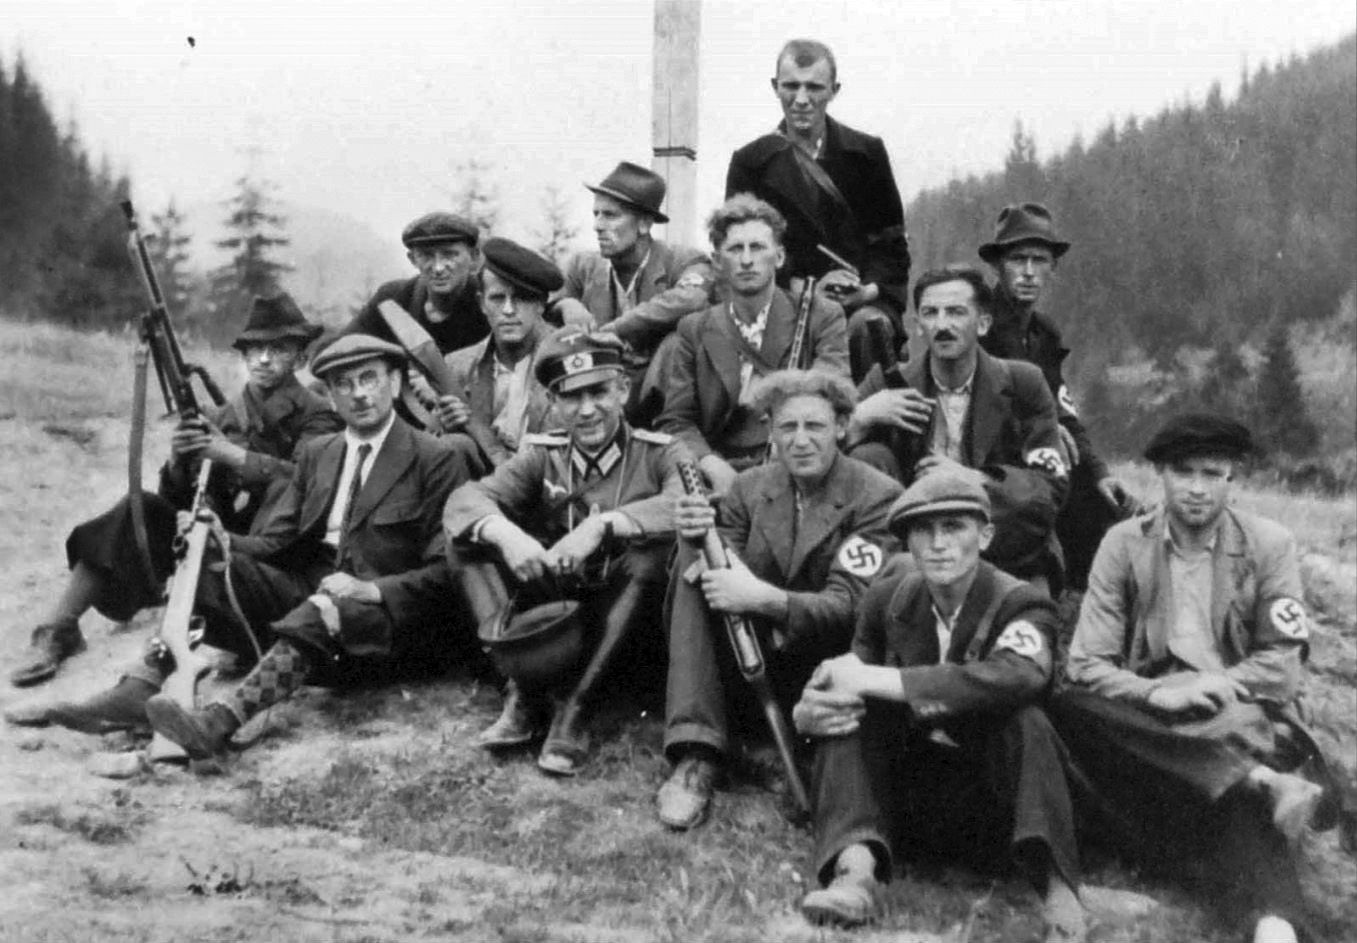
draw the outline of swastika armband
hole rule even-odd
[[[1055,477],[1062,478],[1068,474],[1065,462],[1057,449],[1049,447],[1039,447],[1028,452],[1023,460],[1027,466],[1044,470]]]
[[[707,279],[699,272],[686,272],[680,278],[676,284],[677,288],[692,288],[705,289],[707,286]]]
[[[885,554],[880,547],[858,535],[853,535],[842,543],[837,558],[839,565],[852,575],[862,579],[869,579],[879,571],[884,561]]]
[[[1059,406],[1071,415],[1077,417],[1078,413],[1067,385],[1062,384],[1059,389],[1057,395],[1057,401]]]
[[[1005,649],[1032,660],[1037,660],[1046,645],[1043,635],[1037,627],[1030,622],[1021,620],[1009,623],[995,642],[994,651]]]
[[[1283,638],[1299,641],[1308,641],[1310,634],[1310,622],[1304,606],[1296,599],[1289,597],[1278,597],[1271,602],[1268,609],[1268,621],[1272,629]]]

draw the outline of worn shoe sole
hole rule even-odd
[[[158,696],[148,700],[146,707],[147,718],[153,730],[180,746],[192,760],[207,760],[223,752],[225,745],[216,743],[211,739],[189,712],[168,697]]]
[[[492,726],[477,736],[473,742],[477,747],[493,750],[510,748],[525,745],[543,736],[543,730],[534,729],[511,731],[501,731]]]
[[[830,887],[810,892],[803,899],[800,906],[801,912],[809,922],[820,926],[829,925],[848,928],[864,925],[875,920],[878,916],[875,896],[864,888]]]
[[[708,817],[712,799],[711,795],[703,796],[676,784],[667,781],[656,795],[657,816],[660,822],[668,828],[678,831],[685,831],[696,828],[705,822]]]
[[[49,722],[75,731],[97,735],[127,730],[136,731],[150,731],[150,723],[144,715],[139,719],[112,719],[91,714],[72,704],[58,704],[52,706],[47,713]]]
[[[19,688],[28,687],[43,683],[53,678],[65,660],[85,650],[87,646],[83,637],[61,657],[32,662],[14,670],[9,677],[12,685]]]

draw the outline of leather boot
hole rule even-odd
[[[869,851],[864,845],[853,845],[840,853],[834,878],[828,886],[809,892],[802,900],[800,907],[807,920],[816,925],[828,924],[845,927],[855,927],[876,919],[878,915],[878,882],[875,875],[875,864]]]
[[[657,813],[662,824],[676,830],[687,830],[698,826],[706,819],[713,796],[717,766],[713,759],[715,751],[707,753],[694,750],[683,756],[656,795]]]
[[[590,737],[585,726],[579,701],[573,697],[563,702],[558,702],[551,726],[537,762],[539,769],[552,775],[570,777],[576,775],[584,764],[590,747]]]
[[[211,703],[204,709],[188,710],[167,695],[157,694],[146,702],[146,715],[154,731],[180,746],[192,760],[205,760],[226,753],[231,735],[242,725],[227,704]]]
[[[49,722],[85,733],[101,734],[123,730],[149,730],[145,709],[146,702],[161,689],[165,679],[173,671],[174,659],[166,646],[158,638],[152,638],[140,662],[118,681],[116,685],[79,702],[62,702],[52,705],[48,713]]]
[[[73,618],[36,626],[31,635],[31,654],[29,660],[11,673],[11,683],[17,687],[26,687],[42,683],[53,678],[62,662],[73,655],[85,649],[86,644],[77,621]]]
[[[479,734],[474,741],[477,746],[489,749],[498,749],[516,746],[530,742],[540,736],[546,724],[547,704],[540,695],[525,694],[512,679],[505,687],[505,699],[501,713],[495,722]]]

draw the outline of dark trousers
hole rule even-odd
[[[1073,792],[1085,838],[1127,855],[1140,864],[1198,884],[1225,917],[1245,925],[1263,912],[1275,912],[1302,926],[1305,920],[1295,856],[1272,824],[1268,799],[1244,784],[1250,770],[1260,762],[1243,747],[1250,740],[1220,735],[1223,724],[1173,726],[1134,705],[1118,702],[1078,688],[1061,692],[1051,704],[1051,716],[1073,758]]]
[[[945,728],[957,747],[933,741],[926,730],[911,726],[907,711],[895,704],[871,702],[857,734],[818,740],[813,775],[816,870],[822,884],[831,881],[838,853],[855,842],[868,845],[877,857],[879,880],[889,880],[893,850],[906,857],[945,857],[983,868],[1008,859],[1017,864],[1042,894],[1052,869],[1074,888],[1079,884],[1079,869],[1064,747],[1042,709],[1028,705],[1007,716],[983,716]]]
[[[125,496],[106,512],[76,526],[66,540],[67,565],[72,569],[81,562],[100,576],[102,591],[93,608],[112,621],[127,621],[140,610],[161,603],[164,583],[174,568],[173,543],[176,530],[176,508],[166,500],[151,492],[143,492],[146,526],[154,580],[148,580],[134,534],[130,502]]]

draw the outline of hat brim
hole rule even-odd
[[[523,293],[530,298],[544,302],[549,302],[552,293],[564,286],[564,276],[558,281],[552,278],[552,287],[546,287],[529,283],[513,273],[485,259],[483,263],[485,269],[493,274],[516,290]]]
[[[593,185],[585,183],[586,188],[592,192],[610,197],[660,223],[669,223],[669,217],[657,210],[653,210],[637,203],[629,196],[619,191],[599,185]]]
[[[897,529],[907,526],[910,522],[921,518],[951,513],[965,513],[979,516],[987,522],[991,521],[991,511],[977,502],[961,500],[951,500],[938,502],[907,511],[900,512],[891,518],[889,524],[890,528]]]
[[[1071,246],[1069,242],[1051,239],[1040,236],[1024,236],[1024,237],[1007,240],[1000,242],[989,242],[981,245],[978,250],[979,257],[986,262],[992,264],[996,264],[1006,250],[1017,245],[1030,242],[1042,244],[1048,246],[1051,250],[1055,259],[1061,258]]]
[[[304,346],[310,343],[320,336],[324,330],[320,325],[308,324],[304,326],[294,326],[272,329],[257,329],[247,330],[241,333],[232,344],[235,349],[241,350],[248,345],[284,339],[293,338],[301,341]]]
[[[398,355],[393,353],[366,351],[338,357],[331,361],[312,366],[311,370],[313,375],[323,380],[329,375],[336,371],[348,368],[371,361],[380,360],[384,361],[396,369],[405,369],[409,359],[403,354]]]
[[[442,234],[417,237],[402,241],[407,248],[412,248],[451,243],[464,243],[473,248],[477,246],[479,237],[466,234]]]
[[[617,376],[626,373],[621,364],[607,364],[560,378],[551,385],[551,391],[558,393],[569,393],[590,386],[598,384]]]

